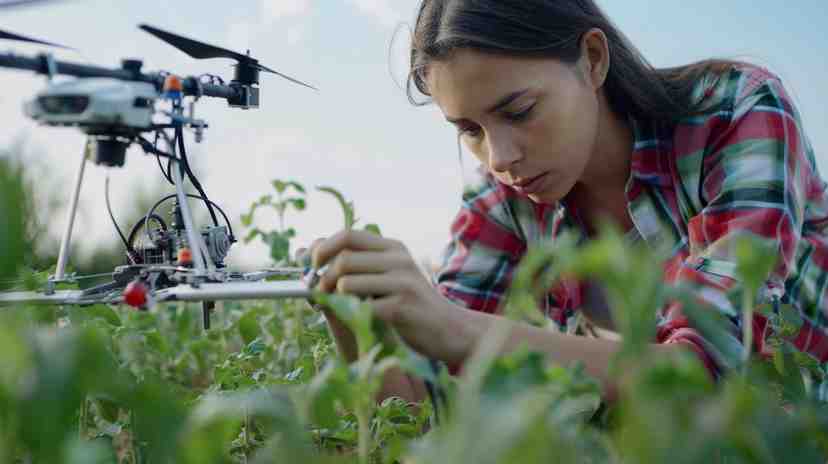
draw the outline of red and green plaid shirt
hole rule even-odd
[[[721,104],[716,112],[669,123],[632,120],[634,140],[630,174],[626,187],[628,210],[636,228],[646,244],[664,257],[664,280],[672,284],[691,284],[703,299],[726,311],[732,342],[741,351],[740,313],[732,308],[724,293],[736,284],[732,240],[749,234],[775,242],[780,259],[759,295],[759,302],[781,301],[786,320],[795,322],[797,333],[789,339],[796,348],[813,356],[823,367],[828,365],[828,301],[825,297],[828,280],[828,186],[818,175],[813,151],[803,131],[799,115],[778,77],[761,68],[748,66],[736,68],[717,79],[710,75],[697,84],[695,98],[704,103]],[[514,270],[530,244],[553,239],[568,230],[586,237],[575,212],[562,201],[555,205],[539,205],[486,173],[477,185],[466,187],[460,212],[451,226],[452,238],[443,260],[432,281],[445,297],[467,308],[493,313],[498,311]],[[716,378],[729,367],[724,357],[691,326],[674,305],[653,309],[658,318],[657,343],[685,343],[692,347]],[[584,283],[560,282],[547,294],[547,315],[559,330],[573,332],[585,294]],[[771,325],[759,314],[754,320],[755,350],[762,351]],[[828,382],[815,386],[817,396],[828,396]]]

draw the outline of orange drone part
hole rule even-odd
[[[172,74],[165,77],[163,88],[163,93],[174,92],[183,92],[183,84],[181,80],[178,76]]]
[[[183,84],[181,78],[177,76],[173,75],[169,75],[165,77],[163,88],[163,98],[175,101],[180,101],[183,97]]]

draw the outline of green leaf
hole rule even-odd
[[[327,294],[319,291],[315,291],[313,297],[316,302],[332,309],[336,315],[348,328],[352,330],[356,337],[358,346],[361,353],[366,352],[375,344],[378,339],[374,333],[372,310],[370,305],[353,296],[336,294]]]
[[[274,188],[280,195],[284,193],[286,189],[288,184],[285,182],[277,179],[272,181],[272,185]]]
[[[343,211],[344,219],[344,228],[348,230],[352,229],[355,222],[355,215],[353,205],[353,203],[347,202],[345,198],[339,191],[332,187],[322,186],[318,186],[317,190],[334,196]]]
[[[306,191],[302,184],[299,183],[295,181],[288,181],[287,184],[292,187],[297,191],[305,195]]]
[[[290,238],[290,234],[286,234],[284,235],[278,232],[272,232],[267,235],[267,241],[270,247],[270,256],[274,261],[278,262],[289,258]]]
[[[249,344],[254,340],[261,335],[261,329],[259,323],[257,311],[248,311],[238,320],[238,330],[245,344]]]
[[[251,211],[250,213],[244,214],[241,215],[241,222],[244,227],[248,227],[252,224],[253,216],[253,212]]]
[[[8,279],[15,276],[23,259],[23,248],[25,229],[23,205],[25,205],[23,179],[17,178],[13,175],[9,160],[5,158],[0,158],[0,219],[0,258],[0,279]]]
[[[754,236],[741,237],[736,246],[736,251],[737,263],[736,270],[739,277],[749,291],[753,294],[762,286],[770,274],[778,259],[775,247],[771,245],[766,241]]]
[[[337,411],[337,404],[341,402],[348,407],[353,407],[353,396],[348,367],[340,362],[330,361],[323,368],[310,382],[308,389],[308,413],[312,421],[322,427],[332,428],[339,424],[339,415]]]
[[[373,233],[378,236],[382,236],[382,234],[378,225],[373,223],[369,224],[367,224],[364,228],[364,230]]]
[[[290,202],[289,203],[298,211],[302,211],[306,209],[306,203],[305,199],[299,198],[289,198],[284,201]]]
[[[263,233],[257,228],[255,228],[250,230],[244,238],[243,241],[246,244],[253,240],[254,239],[258,236],[263,235]]]

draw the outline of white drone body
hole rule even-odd
[[[151,128],[155,102],[159,97],[159,93],[152,84],[145,82],[128,81],[106,78],[82,78],[51,84],[24,105],[24,112],[34,120],[46,125],[77,126],[86,131],[94,131],[108,127],[139,131]]]

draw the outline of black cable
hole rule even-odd
[[[132,263],[136,265],[137,255],[134,250],[131,246],[122,232],[115,218],[111,208],[109,192],[109,181],[110,179],[108,173],[105,180],[105,199],[107,210],[112,221],[112,222],[116,229],[126,248],[128,257]]]
[[[171,162],[178,161],[175,156],[164,152],[158,149],[150,142],[144,138],[139,135],[135,139],[141,146],[146,153],[166,158]]]
[[[219,211],[223,218],[228,228],[230,241],[234,243],[237,241],[234,234],[232,226],[225,212],[221,208],[220,206],[210,200],[206,200]],[[177,194],[169,194],[158,201],[151,207],[146,216],[147,217],[154,215],[156,209],[163,203],[177,196]],[[194,194],[185,194],[190,198],[202,200],[205,200],[204,198]]]
[[[167,181],[169,183],[174,185],[169,173],[169,167],[171,162],[168,158],[168,168],[165,172],[165,170],[161,162],[161,157],[157,155],[156,156],[157,162],[162,174]]]
[[[135,236],[140,227],[145,225],[146,221],[148,220],[147,216],[143,216],[135,223],[129,233],[127,241],[132,247],[134,244]],[[162,230],[168,230],[168,227],[166,223],[163,218],[156,214],[151,214],[148,219],[153,219],[161,225]]]
[[[212,205],[200,183],[192,171],[190,167],[186,153],[183,136],[183,128],[179,125],[175,130],[175,137],[178,143],[179,153],[181,161],[181,166],[193,185],[199,193],[206,205],[215,226],[218,226],[218,220]]]
[[[161,162],[160,156],[156,154],[156,159],[160,170],[161,170],[162,174],[169,184],[174,185],[170,173],[171,160],[168,157],[168,165],[166,171]],[[158,142],[160,133],[156,131],[153,146],[157,149]]]

